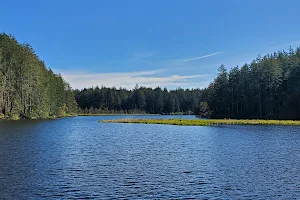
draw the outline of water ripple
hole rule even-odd
[[[18,122],[0,123],[0,189],[1,199],[141,199],[300,199],[300,127],[233,126],[203,127],[188,127],[157,125],[129,124],[103,124],[96,122],[101,117],[76,117],[57,120],[48,120],[28,123]],[[112,118],[111,115],[103,118]]]

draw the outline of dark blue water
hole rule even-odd
[[[0,199],[32,199],[55,198],[59,199],[70,198],[107,199],[116,198],[139,199],[176,199],[187,198],[206,199],[300,199],[300,127],[260,126],[228,126],[206,127],[186,127],[166,125],[124,124],[106,124],[96,122],[100,119],[117,118],[112,116],[106,117],[78,117],[55,120],[0,122]],[[177,116],[154,116],[168,118]]]

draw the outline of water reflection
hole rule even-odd
[[[98,119],[106,119],[119,118],[124,116],[104,116],[102,117],[78,117],[55,120],[0,122],[0,190],[1,198],[7,199],[76,198],[136,198],[140,199],[149,198],[220,198],[225,199],[247,198],[280,199],[300,198],[300,146],[300,127],[243,126],[187,127],[160,125],[124,124],[109,124],[97,123]],[[179,117],[177,116],[148,116],[153,117]],[[192,118],[192,116],[178,116]]]

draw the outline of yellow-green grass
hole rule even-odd
[[[300,126],[300,121],[286,120],[246,120],[224,119],[204,119],[206,120],[198,119],[114,119],[112,120],[99,120],[99,122],[106,123],[130,123],[151,124],[165,124],[172,125],[193,126],[202,126],[219,125],[223,124],[230,125],[275,125],[296,126]]]
[[[114,114],[107,114],[101,113],[103,114],[76,114],[79,116],[141,116],[156,115],[161,115],[159,114],[116,114],[118,113]]]

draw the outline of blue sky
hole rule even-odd
[[[41,59],[57,73],[61,73],[73,88],[80,88],[101,85],[131,88],[136,84],[153,87],[159,86],[173,89],[178,87],[187,88],[205,87],[216,75],[218,67],[222,64],[229,69],[237,65],[241,65],[252,60],[259,54],[264,54],[287,48],[300,46],[300,20],[299,12],[300,0],[283,1],[279,0],[212,0],[208,1],[194,0],[128,0],[124,1],[120,0],[100,1],[96,0],[30,1],[0,0],[0,32],[4,32],[14,35],[19,41],[31,44]]]

